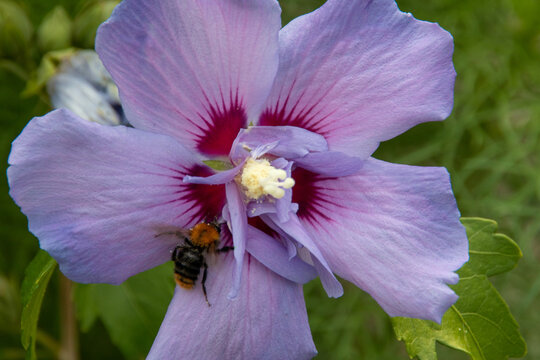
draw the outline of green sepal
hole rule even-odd
[[[233,168],[233,166],[230,162],[219,160],[204,160],[203,163],[214,170],[218,171],[222,171],[229,170]]]
[[[64,49],[71,46],[72,23],[65,9],[60,6],[56,6],[53,10],[46,15],[39,27],[37,31],[37,42],[41,51],[46,52]]]
[[[56,261],[41,249],[26,269],[25,274],[21,288],[22,310],[21,321],[21,341],[24,348],[27,352],[26,359],[36,360],[35,347],[37,328],[42,302],[50,279],[57,266]]]
[[[526,353],[526,344],[519,332],[519,328],[506,303],[488,279],[488,277],[508,271],[515,267],[522,254],[517,244],[505,235],[495,233],[497,226],[495,221],[479,218],[463,218],[462,222],[466,228],[469,241],[469,260],[458,272],[460,279],[459,284],[450,287],[459,295],[459,299],[444,315],[440,325],[430,321],[398,317],[391,319],[398,339],[404,341],[410,357],[422,360],[437,360],[436,341],[469,354],[472,360],[505,360],[511,357],[516,358],[523,357]]]

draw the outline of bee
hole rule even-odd
[[[180,238],[183,238],[184,243],[175,247],[173,251],[171,260],[174,262],[174,270],[175,280],[178,285],[185,289],[193,289],[200,273],[201,268],[203,268],[203,274],[201,283],[204,296],[209,307],[210,305],[205,284],[207,278],[208,268],[205,257],[205,253],[217,253],[226,252],[234,249],[233,247],[227,246],[218,249],[220,238],[220,229],[219,224],[202,222],[187,231],[181,230],[159,234],[157,236],[164,234],[173,234]]]

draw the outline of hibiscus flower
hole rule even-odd
[[[177,288],[148,359],[293,359],[310,358],[317,353],[309,329],[301,285],[318,275],[329,296],[338,297],[344,292],[334,273],[355,284],[373,296],[390,316],[407,316],[438,321],[457,297],[447,285],[459,280],[454,272],[468,259],[467,242],[446,169],[390,164],[370,157],[379,144],[422,122],[443,120],[451,113],[455,72],[452,64],[453,38],[436,24],[419,21],[400,11],[393,0],[331,0],[313,13],[300,17],[281,29],[279,4],[274,0],[124,0],[98,32],[96,49],[118,88],[125,116],[134,128],[105,126],[85,121],[63,109],[32,120],[13,144],[8,173],[11,195],[29,219],[29,229],[40,239],[40,245],[57,260],[63,273],[74,281],[120,283],[135,274],[166,262],[181,239],[163,234],[165,229],[190,228],[199,222],[224,219],[221,246],[234,246],[234,251],[209,256],[207,285],[210,308],[201,291]]]

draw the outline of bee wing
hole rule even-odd
[[[156,238],[162,236],[175,236],[181,239],[188,238],[189,238],[190,233],[190,229],[186,229],[178,227],[176,227],[168,225],[164,225],[162,226],[156,226],[155,229],[155,233],[154,237]]]

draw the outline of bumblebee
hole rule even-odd
[[[184,240],[184,244],[176,246],[172,253],[172,260],[175,265],[174,270],[176,283],[181,287],[187,289],[193,289],[200,273],[201,268],[204,269],[201,283],[204,296],[209,307],[210,305],[207,296],[205,283],[207,278],[208,268],[205,257],[205,253],[213,252],[217,253],[230,251],[234,247],[227,246],[217,249],[220,238],[220,228],[218,224],[208,223],[203,222],[196,225],[188,231],[177,231],[173,233]]]

